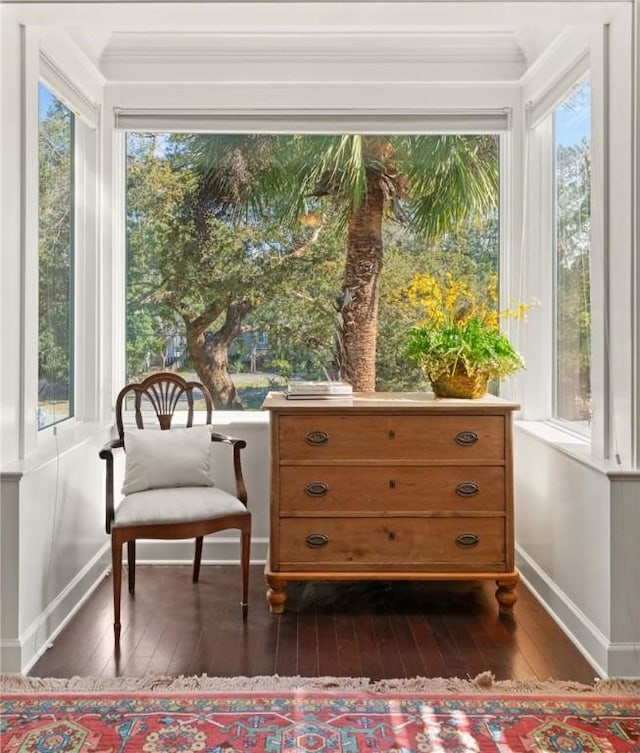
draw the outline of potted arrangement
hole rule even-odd
[[[434,392],[438,397],[477,398],[485,394],[490,380],[502,379],[524,368],[524,361],[505,334],[500,331],[500,318],[524,318],[531,305],[521,304],[515,308],[497,311],[497,278],[492,277],[485,293],[481,298],[473,292],[465,281],[456,279],[448,272],[442,282],[427,274],[417,274],[408,291],[408,300],[424,314],[420,322],[409,330],[405,350],[408,360],[423,371],[430,381]]]

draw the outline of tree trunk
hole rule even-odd
[[[379,295],[379,280],[382,268],[383,251],[382,232],[384,205],[384,196],[377,174],[368,174],[367,190],[363,201],[357,209],[352,210],[349,218],[344,282],[341,300],[341,313],[342,317],[339,347],[342,375],[353,387],[354,391],[374,391],[376,383],[376,347]]]
[[[243,410],[242,405],[229,371],[228,350],[231,343],[240,333],[243,319],[251,308],[247,301],[233,302],[227,309],[225,322],[217,332],[207,332],[203,327],[202,321],[185,321],[188,354],[200,380],[210,391],[215,409],[230,410]]]

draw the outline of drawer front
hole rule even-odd
[[[280,460],[376,460],[381,461],[404,460],[501,460],[505,458],[504,435],[504,418],[500,416],[408,416],[392,414],[380,415],[280,416],[278,436]]]
[[[501,571],[505,569],[505,518],[469,518],[382,518],[289,518],[280,520],[280,549],[278,558],[280,569],[352,571],[359,571],[386,569],[400,571]]]
[[[340,466],[281,466],[280,471],[280,513],[306,513],[313,515],[315,511],[330,512],[422,512],[426,511],[445,512],[503,511],[505,507],[505,472],[503,466],[473,467],[457,466],[449,467],[374,466],[357,468]]]

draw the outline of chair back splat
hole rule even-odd
[[[134,593],[136,539],[178,539],[195,538],[192,581],[197,582],[199,578],[204,536],[226,529],[238,529],[240,533],[242,595],[241,604],[242,619],[247,619],[251,528],[251,515],[247,507],[247,493],[242,471],[241,452],[246,446],[245,440],[211,431],[213,402],[207,387],[196,381],[188,381],[171,371],[151,374],[140,383],[129,383],[118,394],[115,406],[117,437],[109,441],[100,451],[99,456],[106,461],[106,531],[111,537],[114,602],[114,624],[115,646],[119,645],[121,629],[120,614],[123,544],[127,544],[128,581],[129,593]],[[234,493],[214,485],[211,448],[211,442],[221,443],[229,448],[229,461],[235,481]],[[115,504],[114,481],[114,452],[123,450],[126,454],[125,476],[119,505]],[[125,425],[125,419],[133,411],[136,429]],[[175,416],[180,414],[179,427],[173,425]]]
[[[121,390],[117,398],[115,407],[117,428],[120,439],[124,439],[124,415],[127,411],[127,399],[133,396],[133,407],[137,429],[145,428],[145,418],[154,415],[161,429],[169,429],[176,411],[181,403],[186,404],[186,427],[193,426],[195,401],[194,394],[202,400],[205,413],[205,423],[209,425],[212,420],[213,402],[207,387],[196,381],[187,381],[178,375],[170,372],[161,372],[150,375],[140,383],[131,383]]]

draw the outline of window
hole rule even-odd
[[[588,432],[591,418],[591,347],[590,262],[591,242],[590,238],[591,114],[590,85],[588,81],[576,86],[553,112],[555,208],[555,279],[554,294],[555,334],[554,417],[567,422],[581,432]]]
[[[373,251],[369,261],[383,266],[373,285],[372,327],[361,335],[372,341],[376,390],[428,389],[427,379],[402,358],[403,334],[418,318],[406,294],[416,273],[462,278],[483,296],[497,278],[499,257],[499,137],[494,134],[367,135],[341,134],[219,134],[128,131],[126,137],[126,350],[127,380],[138,379],[151,371],[168,367],[198,378],[208,386],[218,409],[258,409],[267,391],[284,387],[288,378],[321,379],[342,377],[343,321],[352,314],[353,290],[345,284],[351,250],[359,243]]]
[[[73,392],[74,338],[73,282],[74,278],[74,144],[75,116],[45,85],[39,84],[39,179],[38,240],[39,244],[38,335],[38,429],[44,428],[74,415]]]

